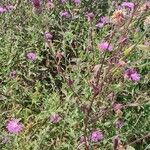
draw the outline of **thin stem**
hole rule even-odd
[[[149,138],[150,137],[150,133],[148,133],[148,134],[132,142],[128,143],[128,145],[132,145],[146,138]]]
[[[88,127],[88,122],[90,114],[92,107],[93,104],[95,99],[95,94],[92,99],[89,107],[86,114],[84,121],[84,127],[85,125],[84,130],[85,136],[84,134],[85,144],[86,150],[89,150],[89,147],[86,140],[87,129]],[[101,74],[104,64],[107,54],[105,51],[104,55],[103,60],[102,58],[100,69],[97,75],[96,87],[97,86],[98,86],[101,75]],[[112,38],[115,34],[115,30],[110,36],[109,44],[108,45],[106,50],[107,52],[107,48],[108,49],[111,42]]]
[[[77,103],[79,104],[79,101],[81,105],[82,102],[80,96],[75,92],[71,85],[69,85],[69,87],[73,93],[78,99]],[[66,78],[62,71],[60,72],[63,78],[64,78],[66,82],[67,84],[67,79]]]

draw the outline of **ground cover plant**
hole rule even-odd
[[[0,149],[5,150],[109,150],[150,150],[150,72],[150,1],[142,0],[118,1],[104,0],[12,0],[1,0],[0,5],[0,109]]]

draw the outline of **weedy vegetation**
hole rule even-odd
[[[1,0],[0,4],[0,105],[0,150],[150,150],[150,56],[150,1],[142,0],[119,1],[105,0],[5,0]]]

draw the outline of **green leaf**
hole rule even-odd
[[[132,46],[125,50],[124,52],[124,56],[128,56],[133,49],[135,45],[132,45]]]

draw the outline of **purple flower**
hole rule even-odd
[[[41,4],[41,0],[32,0],[33,4],[34,7],[38,9],[40,8]]]
[[[15,70],[10,73],[10,77],[14,79],[15,77],[16,79],[17,73]]]
[[[119,119],[120,120],[117,120],[115,124],[116,124],[116,128],[121,129],[124,125],[124,124],[123,120]]]
[[[112,51],[113,49],[112,45],[107,42],[103,42],[99,44],[98,47],[100,50],[105,51]]]
[[[1,7],[0,5],[0,13],[4,13],[9,11],[15,9],[15,6],[11,5],[9,5],[5,7]]]
[[[53,114],[52,116],[51,114],[50,121],[53,123],[57,123],[61,120],[63,119],[57,114]]]
[[[110,21],[108,17],[107,16],[103,16],[100,18],[100,22],[105,23],[103,24],[108,24]]]
[[[135,9],[134,8],[134,3],[130,2],[124,2],[120,5],[123,7],[129,8],[131,10]]]
[[[136,82],[140,81],[140,74],[134,69],[128,69],[125,73],[125,78],[127,78],[131,80]]]
[[[102,16],[100,19],[101,22],[105,24],[109,23],[110,21],[108,17],[106,16]]]
[[[91,137],[90,138],[92,142],[97,142],[103,140],[104,136],[102,132],[97,130],[97,131],[92,132]]]
[[[53,35],[49,32],[45,32],[45,37],[47,41],[51,41],[53,37]]]
[[[46,3],[47,8],[51,8],[51,9],[55,7],[54,2],[53,4],[53,0],[48,0],[47,5]]]
[[[104,27],[104,24],[100,22],[96,24],[97,29],[98,28],[100,28]]]
[[[70,16],[69,12],[67,11],[63,11],[65,12],[61,12],[60,15],[62,17],[64,17],[69,18]]]
[[[94,15],[93,12],[89,12],[91,13],[86,13],[86,15],[84,15],[88,18],[87,19],[89,22],[93,20],[94,19]]]
[[[113,103],[113,107],[114,111],[117,111],[122,109],[123,105],[119,103],[115,103],[114,105]]]
[[[76,4],[80,4],[81,2],[81,0],[74,0],[75,5]]]
[[[6,129],[7,127],[8,132],[16,134],[22,131],[23,129],[23,124],[19,122],[21,120],[17,119],[13,119],[15,118],[11,119],[8,123]]]
[[[136,71],[135,73],[131,74],[131,80],[136,81],[140,81],[140,73],[139,75]]]
[[[95,25],[97,26],[96,27],[102,28],[104,26],[110,22],[108,17],[102,16],[100,19],[99,23]]]
[[[32,52],[30,52],[27,54],[27,58],[30,60],[34,61],[38,58],[37,57],[36,53]]]
[[[7,11],[7,9],[3,7],[0,7],[0,13],[3,13]]]

